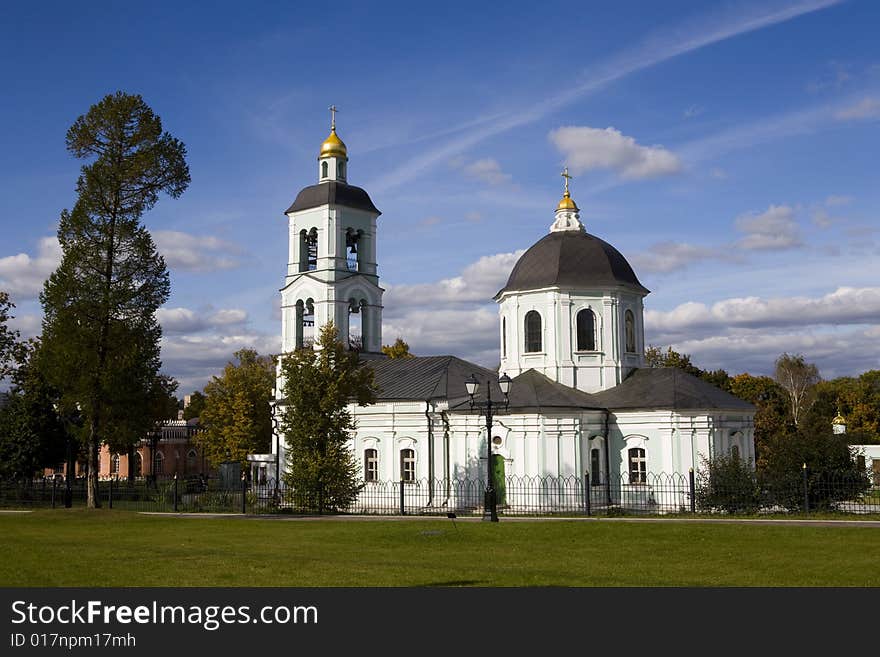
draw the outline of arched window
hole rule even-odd
[[[313,227],[308,233],[306,242],[307,262],[307,271],[317,270],[318,248],[318,235],[317,228]]]
[[[642,484],[646,483],[646,465],[645,450],[642,448],[632,448],[628,450],[629,474],[629,484]]]
[[[341,179],[345,177],[345,163],[340,161],[337,165],[338,173],[337,178]]]
[[[413,449],[403,449],[400,453],[401,465],[400,463],[401,479],[405,482],[415,482],[415,453]]]
[[[595,316],[591,309],[584,309],[579,311],[576,317],[576,330],[577,342],[576,347],[577,351],[593,351],[596,349],[595,334]]]
[[[525,334],[525,352],[542,352],[542,323],[540,314],[533,310],[526,313],[524,322]]]
[[[118,475],[120,466],[120,454],[112,454],[110,461],[110,475]]]
[[[738,444],[733,444],[730,448],[730,455],[733,460],[740,460],[740,450]]]
[[[194,472],[197,468],[197,462],[198,456],[196,450],[190,449],[187,453],[185,466],[187,472]]]
[[[164,462],[165,458],[162,452],[156,451],[153,457],[153,474],[158,475],[164,474]]]
[[[329,174],[329,166],[327,161],[325,161],[321,163],[321,177],[323,178],[327,178]]]
[[[626,310],[625,315],[625,332],[626,352],[630,353],[634,353],[636,349],[634,317],[631,310]]]
[[[502,328],[501,326],[502,334],[502,347],[501,354],[502,358],[506,358],[506,318],[502,318]]]
[[[374,482],[378,481],[378,451],[372,448],[364,450],[364,480],[367,482]]]

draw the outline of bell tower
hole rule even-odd
[[[329,107],[331,114],[330,134],[321,145],[318,156],[318,183],[302,189],[285,213],[288,219],[289,256],[285,281],[282,289],[282,351],[287,352],[310,345],[323,325],[332,320],[344,344],[360,352],[377,353],[381,351],[382,297],[384,290],[379,287],[376,259],[377,220],[380,214],[365,190],[347,183],[348,154],[346,146],[336,133],[337,107]]]

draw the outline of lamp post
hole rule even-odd
[[[275,397],[273,393],[273,399],[269,402],[271,419],[273,430],[273,435],[275,442],[275,480],[273,493],[275,502],[278,503],[280,499],[279,485],[280,471],[280,444],[279,421],[276,411],[277,410]]]
[[[54,410],[60,417],[65,428],[66,444],[66,464],[65,483],[64,504],[65,508],[71,508],[73,495],[71,477],[75,476],[75,465],[73,455],[73,443],[71,435],[71,425],[73,421],[69,413],[64,412],[60,404],[56,401],[53,405]],[[77,417],[81,411],[81,405],[76,402]]]
[[[492,458],[492,442],[493,408],[498,406],[499,402],[493,402],[491,398],[491,382],[486,381],[486,401],[475,401],[474,396],[480,384],[473,373],[470,378],[465,381],[466,390],[470,398],[470,408],[486,408],[487,464],[487,485],[485,493],[483,521],[498,522],[496,489],[494,483],[494,472]],[[509,401],[508,396],[512,380],[505,374],[498,379],[498,384],[504,397],[503,407],[507,409]]]

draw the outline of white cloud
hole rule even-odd
[[[653,333],[669,337],[700,334],[704,335],[736,328],[760,329],[786,327],[849,325],[876,323],[880,317],[880,287],[839,287],[833,292],[817,298],[799,296],[764,299],[759,297],[733,298],[717,302],[710,306],[700,303],[689,302],[682,304],[670,311],[645,311],[645,324]]]
[[[33,257],[25,253],[0,258],[0,288],[9,292],[11,296],[25,298],[36,298],[42,289],[44,282],[60,264],[62,254],[60,245],[56,237],[44,237],[39,240],[37,256]]]
[[[182,307],[174,308],[160,308],[157,312],[157,318],[163,329],[163,333],[194,333],[216,328],[226,327],[242,324],[247,321],[247,313],[240,309],[222,309],[218,311],[207,310],[197,311]]]
[[[576,173],[597,169],[607,169],[614,170],[626,179],[637,179],[650,178],[677,173],[682,167],[680,160],[676,155],[661,146],[644,146],[637,144],[634,138],[624,135],[613,127],[600,129],[583,126],[569,126],[556,129],[550,133],[549,138],[564,156],[566,164]]]
[[[482,257],[477,261],[465,267],[460,275],[431,283],[405,285],[390,285],[386,287],[385,306],[390,313],[400,308],[415,306],[423,306],[427,303],[462,304],[490,302],[494,296],[504,285],[513,266],[524,251],[520,250],[512,253],[505,253]]]
[[[836,112],[835,117],[840,120],[859,120],[880,118],[880,99],[868,97],[848,107],[843,108]]]
[[[499,163],[494,158],[484,158],[462,166],[464,173],[477,179],[492,185],[497,185],[510,182],[511,175],[503,172]]]
[[[704,112],[705,108],[701,106],[695,105],[691,105],[685,109],[683,113],[683,118],[687,119],[694,118],[700,115]]]
[[[202,235],[193,235],[185,232],[161,230],[152,233],[158,249],[163,256],[169,268],[188,271],[203,272],[231,269],[241,266],[241,250],[237,245],[212,236]]]
[[[794,248],[801,246],[802,242],[797,224],[794,219],[794,209],[788,206],[779,206],[771,205],[765,212],[758,214],[750,213],[738,217],[735,222],[736,228],[747,235],[737,242],[738,247],[750,250],[778,250]]]
[[[657,273],[665,273],[682,269],[696,262],[714,257],[718,253],[715,249],[683,243],[663,242],[649,246],[648,251],[633,255],[631,259],[636,270]]]

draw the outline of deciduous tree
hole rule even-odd
[[[415,357],[410,352],[409,344],[400,337],[399,336],[392,345],[382,345],[382,352],[390,358],[410,358]]]
[[[0,381],[11,372],[20,333],[8,327],[8,320],[12,318],[11,311],[15,306],[10,300],[7,292],[0,290]]]
[[[784,353],[775,361],[774,379],[787,393],[792,420],[795,426],[798,426],[804,414],[808,410],[815,399],[815,386],[821,380],[816,366],[805,362],[804,356],[800,354],[794,355]]]
[[[333,324],[329,323],[321,329],[316,350],[301,349],[282,358],[283,393],[285,404],[281,417],[281,428],[287,447],[287,463],[286,484],[294,490],[299,502],[320,512],[344,508],[356,498],[359,489],[358,464],[348,446],[352,431],[357,427],[349,408],[350,404],[366,405],[375,402],[376,396],[372,370],[359,363],[357,355],[345,349]]]
[[[88,506],[98,506],[97,485],[99,447],[117,432],[118,418],[127,413],[147,418],[140,410],[150,405],[150,394],[160,366],[159,343],[162,331],[156,319],[156,311],[168,298],[170,287],[167,269],[140,217],[155,205],[161,192],[175,198],[181,195],[190,181],[183,143],[162,130],[161,121],[140,96],[119,92],[105,97],[74,122],[66,136],[67,151],[85,161],[76,185],[77,199],[73,209],[62,211],[58,234],[63,261],[45,284],[41,299],[44,309],[43,336],[47,366],[46,373],[68,403],[80,403],[87,428],[88,472]]]
[[[221,377],[214,377],[205,387],[205,401],[199,424],[205,429],[195,437],[208,459],[215,465],[227,462],[237,462],[245,466],[248,453],[264,453],[270,450],[272,430],[270,407],[275,378],[275,361],[273,357],[258,355],[254,349],[243,349],[234,354],[237,364],[228,362]]]

